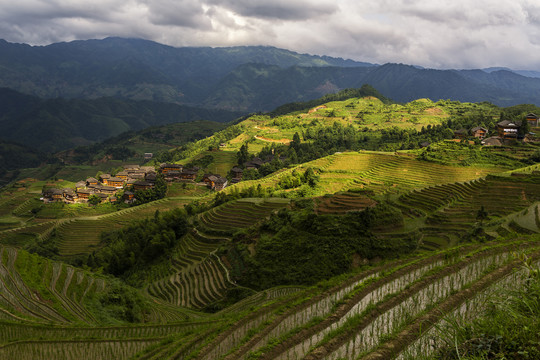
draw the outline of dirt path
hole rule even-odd
[[[288,145],[292,140],[288,139],[278,139],[280,140],[266,138],[261,136],[255,135],[254,137],[255,139],[267,142],[271,142],[284,144]]]

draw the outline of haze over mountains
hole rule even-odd
[[[500,106],[507,106],[523,103],[540,103],[540,80],[535,72],[520,71],[521,75],[514,71],[502,69],[470,70],[434,70],[399,64],[379,65],[335,58],[306,55],[272,47],[188,48],[176,48],[145,40],[117,38],[108,38],[101,40],[90,40],[39,46],[15,44],[0,40],[0,87],[7,87],[24,93],[46,98],[64,97],[69,98],[95,98],[109,96],[140,100],[150,100],[247,112],[268,111],[287,102],[310,100],[344,88],[359,87],[367,82],[386,96],[400,102],[426,97],[433,100],[446,99],[475,102],[488,101]]]

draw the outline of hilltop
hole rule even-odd
[[[470,103],[422,98],[402,104],[392,102],[369,86],[340,92],[312,101],[287,104],[270,113],[250,115],[220,130],[211,123],[199,123],[212,135],[186,144],[194,128],[176,124],[125,134],[109,141],[142,150],[148,135],[155,147],[168,132],[183,145],[158,152],[145,165],[161,173],[168,183],[165,198],[139,205],[102,203],[91,207],[84,200],[73,204],[40,201],[44,188],[71,189],[84,172],[99,179],[98,166],[65,166],[46,180],[24,179],[4,188],[0,197],[0,282],[5,294],[0,303],[0,357],[159,359],[323,359],[417,358],[430,355],[432,342],[445,351],[444,340],[433,329],[464,323],[489,306],[484,302],[498,292],[536,285],[533,269],[540,255],[540,147],[535,137],[521,130],[505,134],[498,124],[505,118],[505,126],[522,127],[528,114],[539,110],[533,104],[502,108],[489,103]],[[499,147],[481,144],[486,136],[502,136]],[[224,190],[214,191],[211,184],[218,177],[226,181]],[[110,172],[121,174],[121,161]],[[528,130],[539,132],[536,124]]]

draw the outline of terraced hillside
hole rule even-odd
[[[152,216],[157,211],[165,211],[183,206],[194,199],[190,197],[169,197],[138,206],[102,215],[73,217],[54,220],[46,220],[38,222],[32,222],[10,229],[0,230],[0,242],[17,246],[22,246],[35,239],[41,242],[46,242],[53,239],[59,255],[65,257],[88,254],[100,247],[100,236],[102,232],[121,228],[133,221]]]
[[[507,168],[494,166],[488,167],[471,167],[443,165],[417,159],[406,154],[401,154],[362,151],[341,153],[328,156],[288,169],[281,170],[260,180],[243,181],[224,191],[231,192],[234,188],[243,189],[260,184],[264,187],[274,187],[283,177],[291,174],[293,170],[303,173],[309,167],[314,168],[320,177],[320,181],[314,191],[316,195],[322,195],[361,189],[370,191],[377,195],[381,195],[402,193],[430,186],[468,181],[484,177],[489,174],[504,172]],[[287,191],[278,191],[280,195]]]
[[[434,186],[411,192],[399,197],[399,202],[412,218],[422,218],[426,221],[418,228],[424,235],[423,243],[427,249],[455,243],[466,234],[479,225],[486,231],[485,236],[495,238],[513,232],[525,234],[538,233],[540,230],[536,207],[540,199],[540,172],[516,173],[505,176],[488,176],[487,178],[468,182]],[[479,218],[479,212],[483,209],[485,218]]]
[[[474,316],[479,310],[480,300],[495,286],[510,286],[521,278],[515,270],[521,265],[511,254],[516,251],[527,253],[536,260],[540,259],[540,250],[537,236],[528,240],[524,239],[502,242],[486,246],[469,245],[443,252],[396,262],[351,275],[334,286],[323,290],[310,289],[296,294],[289,301],[288,307],[278,302],[274,307],[266,307],[251,313],[225,331],[218,332],[215,338],[198,351],[197,359],[350,359],[368,358],[390,359],[415,346],[429,330],[445,314],[438,311],[451,312],[457,311],[466,316]],[[407,336],[406,342],[399,347],[392,346],[393,334]]]
[[[172,255],[172,266],[167,273],[162,273],[160,278],[156,279],[146,287],[147,293],[171,304],[193,308],[202,308],[221,299],[228,288],[237,286],[230,276],[226,258],[222,258],[216,254],[219,247],[229,242],[234,232],[255,225],[275,211],[288,205],[289,199],[240,199],[212,209],[199,215],[194,230],[182,238]]]

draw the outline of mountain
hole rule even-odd
[[[310,100],[347,88],[357,88],[364,84],[370,84],[386,96],[403,103],[417,98],[448,99],[473,102],[488,101],[500,106],[508,106],[524,103],[540,104],[540,78],[533,77],[534,72],[515,71],[503,68],[493,68],[478,70],[436,70],[400,64],[378,65],[331,57],[302,54],[272,47],[246,46],[222,48],[196,47],[177,48],[141,39],[108,38],[101,40],[90,40],[39,46],[15,44],[0,40],[0,86],[11,88],[23,93],[46,98],[87,98],[112,97],[136,100],[148,100],[249,112],[268,111],[284,103]]]
[[[0,86],[10,87],[23,92],[43,97],[85,97],[118,96],[141,99],[165,100],[186,103],[199,103],[213,86],[228,73],[243,64],[249,63],[270,64],[285,68],[292,66],[335,66],[340,67],[363,66],[371,66],[371,64],[328,57],[323,57],[301,54],[286,50],[263,46],[218,48],[195,47],[176,48],[141,39],[107,38],[103,40],[74,41],[69,43],[59,43],[41,47],[0,41]]]
[[[2,129],[0,139],[17,142],[45,152],[53,152],[81,145],[86,145],[115,136],[126,131],[143,129],[151,126],[198,120],[208,120],[220,122],[228,122],[240,117],[242,113],[223,110],[216,110],[197,108],[169,103],[128,100],[114,98],[84,99],[51,99],[43,100],[33,96],[24,95],[9,89],[0,89],[0,125]]]

